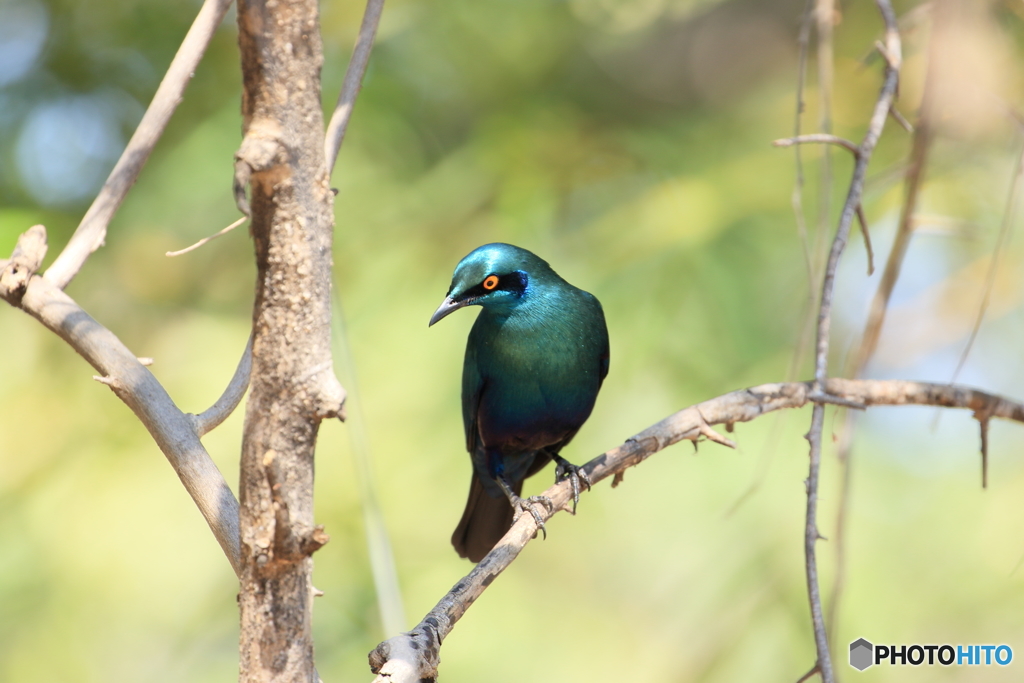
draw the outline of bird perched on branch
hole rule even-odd
[[[474,468],[467,505],[451,540],[459,555],[478,563],[523,513],[532,514],[543,531],[543,521],[535,505],[552,506],[547,497],[520,498],[524,480],[542,469],[551,459],[556,462],[556,482],[567,479],[572,483],[574,511],[581,486],[591,485],[584,471],[559,455],[589,416],[609,366],[609,341],[602,308],[597,298],[563,280],[545,261],[523,248],[497,242],[476,248],[457,265],[448,294],[429,321],[430,326],[461,307],[476,305],[483,307],[469,335],[463,368],[462,407],[467,446]]]

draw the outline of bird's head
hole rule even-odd
[[[478,305],[495,310],[510,310],[521,302],[535,280],[542,280],[551,276],[557,277],[546,262],[527,250],[506,243],[493,243],[479,247],[462,259],[455,269],[451,285],[445,299],[429,320],[430,326],[456,310],[469,305]]]

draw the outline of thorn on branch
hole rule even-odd
[[[93,379],[100,383],[109,386],[113,391],[123,390],[124,386],[122,382],[116,378],[108,376],[102,376],[94,375]]]
[[[797,679],[796,683],[803,683],[808,680],[816,674],[820,673],[820,668],[818,663],[815,663],[807,672],[798,679]]]
[[[710,427],[703,415],[700,415],[699,434],[716,443],[735,449],[736,445],[735,442],[719,434]],[[693,442],[696,451],[697,445],[696,437],[694,437]],[[698,413],[700,412],[698,408]]]
[[[886,46],[880,41],[876,40],[874,46],[879,53],[885,60],[890,68],[894,70],[898,70],[900,66],[900,60],[889,52]]]
[[[914,130],[914,126],[904,117],[894,104],[890,106],[889,113],[898,124],[907,132],[913,134]]]
[[[615,473],[611,484],[611,488],[617,488],[619,484],[621,484],[624,480],[624,470]]]
[[[137,359],[140,364],[147,367],[153,365],[154,359],[150,357],[138,357]]]

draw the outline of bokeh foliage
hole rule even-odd
[[[565,455],[580,463],[681,407],[740,387],[809,375],[807,355],[794,361],[806,315],[808,276],[791,206],[794,152],[769,146],[793,130],[800,2],[740,0],[389,0],[376,52],[332,181],[337,188],[336,276],[358,385],[344,377],[365,424],[411,625],[468,569],[447,544],[469,484],[458,397],[463,344],[474,315],[467,311],[426,329],[458,258],[479,244],[500,239],[530,248],[604,303],[612,340],[612,369],[594,414]],[[577,518],[560,516],[471,610],[444,645],[443,680],[793,680],[814,661],[801,559],[808,411],[737,426],[738,452],[681,444],[628,473],[622,486],[585,495]],[[18,310],[0,308],[0,681],[229,681],[237,669],[235,579],[207,528],[143,428],[70,349]],[[895,407],[870,411],[856,440],[846,599],[837,634],[840,674],[846,672],[845,645],[857,637],[892,643],[1008,643],[1024,656],[1024,473],[1020,425],[992,425],[990,489],[980,491],[976,425],[965,415]],[[233,221],[230,164],[240,136],[237,46],[230,18],[218,34],[160,145],[98,251],[68,292],[140,355],[155,357],[154,372],[185,411],[205,409],[230,377],[247,335],[254,271],[244,229],[177,260],[162,256]],[[45,39],[32,66],[0,90],[0,253],[9,253],[19,233],[37,221],[49,229],[52,257],[63,245],[89,201],[54,184],[71,167],[87,189],[101,180],[150,97],[199,4],[190,1],[54,0],[36,6],[20,16],[44,17]],[[1005,108],[1021,104],[1024,10],[1010,0],[978,3],[955,46],[962,72],[943,72],[954,92],[928,172],[919,226],[870,376],[948,381],[973,321],[1021,138]],[[317,488],[318,517],[333,539],[316,557],[315,584],[327,593],[314,606],[318,669],[327,682],[367,677],[365,654],[382,638],[363,535],[348,429],[333,422],[322,429]],[[1022,251],[1015,238],[1002,256],[991,308],[961,381],[1024,399]],[[859,139],[877,91],[880,69],[870,51],[881,25],[872,2],[850,2],[836,16],[834,123],[836,134]],[[902,196],[899,175],[910,137],[890,121],[872,166],[866,202],[879,264],[886,253]],[[867,277],[863,243],[855,235],[841,270],[833,344],[835,369],[855,341],[879,275]],[[821,185],[823,150],[807,148],[804,202],[815,255],[829,239],[851,164],[833,151],[831,184]],[[325,108],[333,104],[360,17],[360,2],[323,5]],[[900,108],[912,120],[922,94],[929,33],[927,11],[903,1],[906,64]],[[230,482],[236,482],[240,413],[204,440]],[[977,671],[869,669],[863,680],[960,680]],[[839,495],[834,460],[825,459],[821,528],[830,537]],[[813,129],[820,113],[812,52],[804,129]],[[819,544],[825,593],[834,575],[833,543]],[[68,125],[66,111],[93,115],[95,127]],[[53,140],[76,142],[85,152],[65,159]],[[983,679],[1014,680],[1018,662]]]

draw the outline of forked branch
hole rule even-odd
[[[408,683],[436,679],[440,645],[464,613],[533,538],[538,526],[531,515],[523,515],[487,556],[465,577],[455,585],[413,630],[382,642],[369,656],[371,669],[377,676],[376,683]],[[703,436],[726,443],[710,426],[750,421],[770,412],[803,407],[814,400],[816,382],[768,384],[729,393],[675,413],[587,463],[583,468],[594,483],[617,475],[670,445],[686,439],[697,441]],[[825,395],[864,406],[930,405],[971,410],[975,416],[997,417],[1024,423],[1024,404],[980,391],[960,386],[903,381],[827,379],[824,383]],[[572,495],[569,481],[563,481],[542,493],[553,501],[553,511],[539,508],[543,522],[570,505]]]
[[[848,242],[851,225],[861,203],[867,168],[897,95],[902,51],[895,13],[889,0],[875,0],[885,24],[885,41],[876,45],[886,64],[883,81],[865,136],[858,147],[852,176],[824,273],[817,319],[814,389],[816,393],[826,392],[826,384],[834,286],[839,260]],[[809,443],[809,471],[806,483],[807,493],[804,538],[806,580],[817,656],[816,665],[824,683],[834,683],[835,679],[822,607],[816,559],[816,543],[821,537],[817,525],[818,489],[824,419],[824,404],[818,403],[814,407],[807,439]]]
[[[218,426],[232,413],[242,400],[249,386],[252,364],[252,337],[251,334],[235,372],[223,394],[212,406],[201,414],[192,416],[197,434],[201,437]]]
[[[39,275],[30,275],[23,287],[9,288],[10,278],[0,278],[0,297],[29,314],[59,336],[97,370],[101,382],[109,387],[139,418],[169,461],[206,520],[237,574],[240,569],[238,512],[238,502],[201,442],[193,421],[177,407],[162,386],[137,357],[109,330],[102,326],[57,286]],[[36,226],[25,235],[39,234],[43,226]],[[7,274],[11,271],[10,262],[2,273]]]

